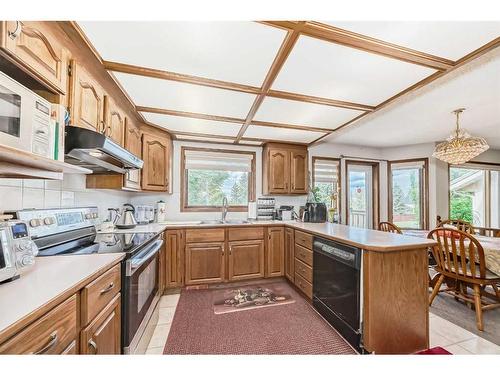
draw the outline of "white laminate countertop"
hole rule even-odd
[[[36,257],[34,266],[22,273],[19,279],[0,285],[0,342],[4,339],[12,325],[34,314],[47,304],[74,290],[80,289],[93,276],[117,263],[125,256],[121,253],[107,254],[70,255],[43,257]]]
[[[285,226],[304,231],[308,233],[361,248],[370,251],[392,251],[404,249],[410,249],[423,248],[435,245],[435,241],[424,238],[420,238],[393,233],[385,232],[339,224],[335,224],[327,222],[323,223],[315,223],[292,221],[254,221],[247,223],[234,224],[230,223],[226,224],[202,224],[198,221],[172,221],[161,223],[154,223],[146,225],[139,225],[132,229],[122,230],[117,229],[99,232],[102,233],[121,233],[152,232],[157,233],[162,232],[167,229],[198,228],[238,226]]]

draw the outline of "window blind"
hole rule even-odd
[[[249,154],[244,154],[224,152],[203,151],[191,150],[185,150],[185,169],[223,170],[223,171],[246,172],[251,172],[252,166],[253,155]]]
[[[456,168],[470,169],[481,170],[500,171],[500,165],[492,164],[471,163],[464,163],[466,164],[458,165],[451,165],[451,167]]]
[[[391,170],[413,169],[423,169],[425,164],[424,161],[415,161],[413,162],[390,163],[391,168]]]
[[[339,162],[334,160],[330,160],[316,159],[314,162],[314,183],[333,183],[338,181],[338,176]]]

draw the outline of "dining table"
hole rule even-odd
[[[491,237],[480,235],[473,235],[479,242],[482,245],[484,252],[486,269],[487,268],[492,272],[500,276],[500,237]],[[426,230],[409,229],[407,230],[403,230],[403,235],[405,235],[423,238],[427,238],[430,231]]]

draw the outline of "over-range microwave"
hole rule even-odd
[[[12,147],[21,150],[53,159],[53,136],[51,126],[51,104],[46,100],[0,71],[0,144]]]

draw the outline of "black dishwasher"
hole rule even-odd
[[[361,293],[360,289],[361,275],[361,249],[321,238],[315,238],[313,248],[313,307],[356,349],[362,353],[360,321],[360,303]]]

